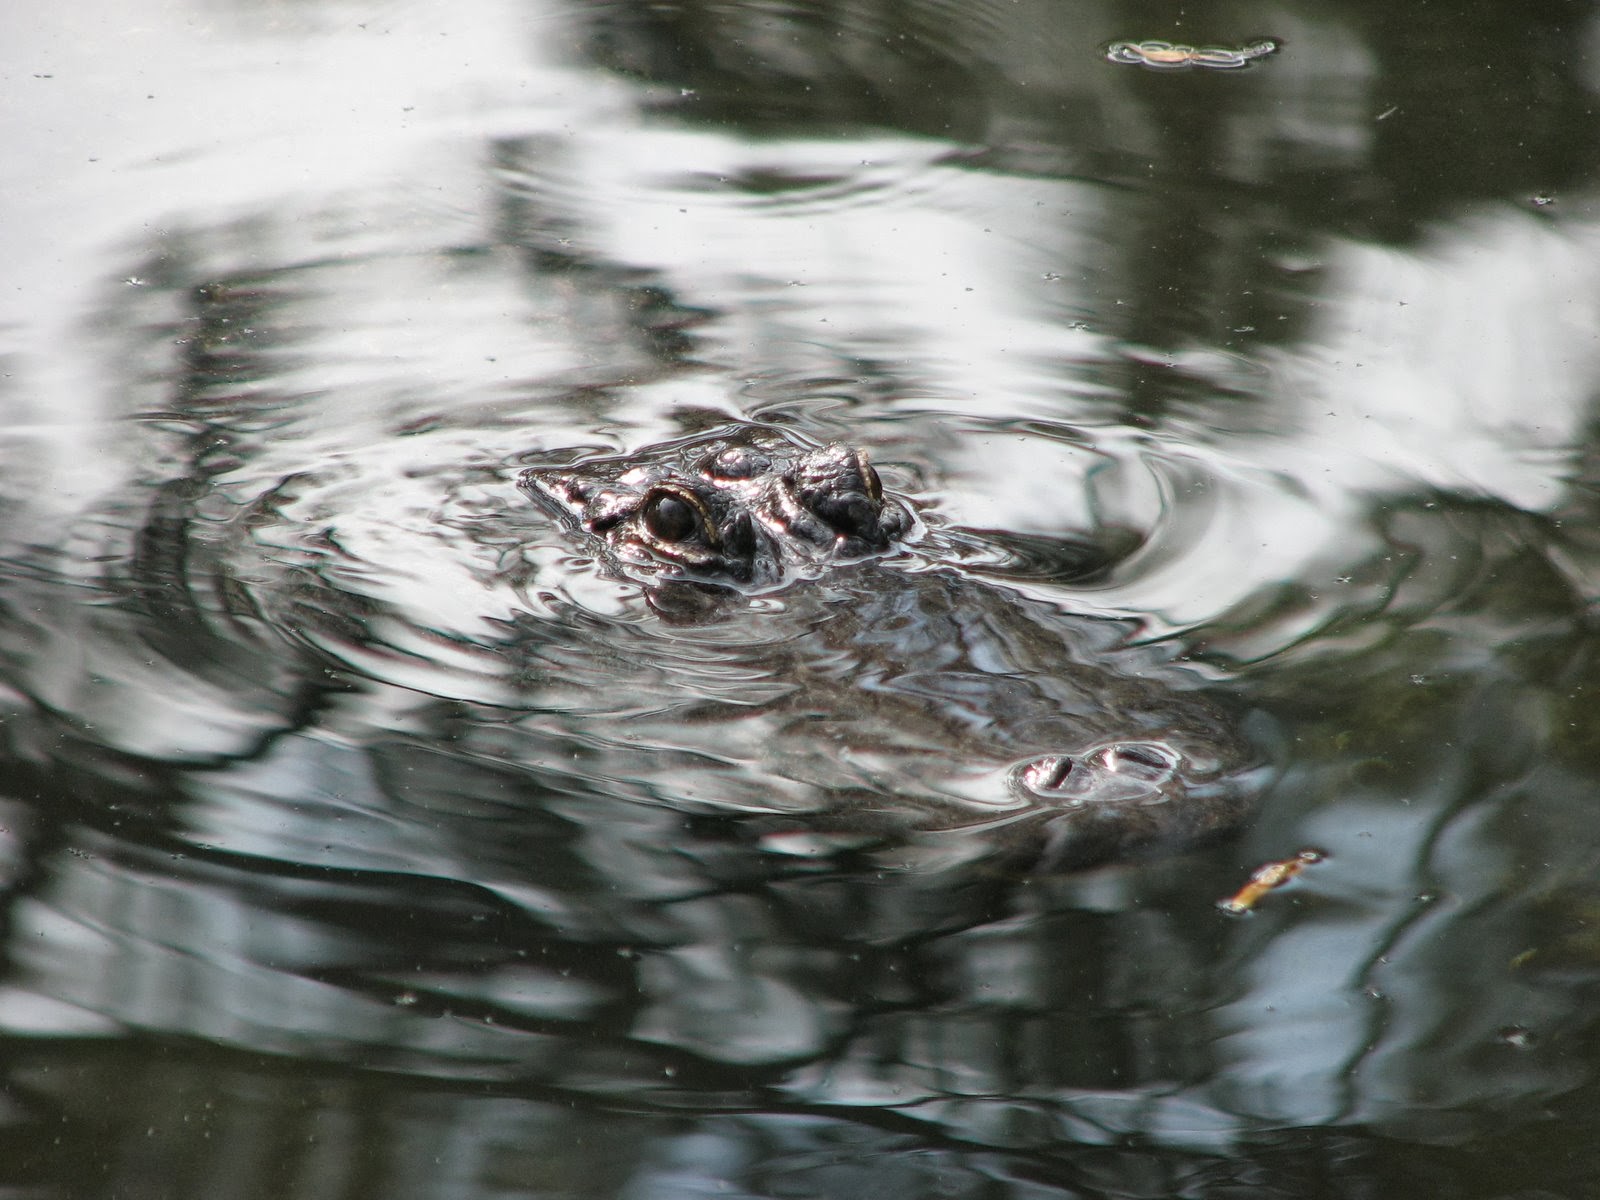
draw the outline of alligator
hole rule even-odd
[[[609,455],[523,470],[518,485],[585,543],[601,570],[642,587],[658,612],[704,620],[711,602],[773,596],[808,613],[794,633],[763,637],[759,672],[784,684],[781,697],[748,707],[754,729],[728,758],[762,763],[774,788],[810,787],[830,794],[808,822],[842,845],[866,831],[972,832],[1029,854],[1050,869],[1075,869],[1187,847],[1231,832],[1249,815],[1261,761],[1233,718],[1179,668],[1127,643],[1127,623],[1080,616],[973,573],[944,553],[951,540],[885,487],[864,450],[838,444],[814,445],[791,433],[741,431],[689,438],[632,455]],[[718,737],[736,744],[740,721],[722,718]]]

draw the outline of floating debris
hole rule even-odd
[[[1251,876],[1249,881],[1234,895],[1218,902],[1218,908],[1231,915],[1243,915],[1250,912],[1267,892],[1285,884],[1307,866],[1321,861],[1326,857],[1321,851],[1306,849],[1288,859],[1270,862],[1258,868]]]
[[[1192,68],[1231,70],[1247,67],[1254,61],[1274,53],[1279,49],[1279,43],[1270,39],[1263,39],[1238,48],[1218,46],[1195,47],[1154,40],[1138,42],[1121,41],[1110,43],[1105,50],[1106,58],[1111,62],[1139,66],[1159,70],[1184,70]]]

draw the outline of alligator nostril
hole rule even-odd
[[[1115,803],[1163,795],[1179,776],[1183,757],[1162,742],[1131,741],[1106,743],[1080,754],[1048,754],[1015,768],[1013,782],[1032,797],[1053,804]]]
[[[1120,775],[1153,780],[1169,777],[1177,768],[1181,758],[1167,747],[1152,743],[1130,742],[1110,745],[1101,750],[1097,756],[1101,765],[1107,770]]]
[[[1029,791],[1041,795],[1047,795],[1061,791],[1066,785],[1076,767],[1075,759],[1068,755],[1050,755],[1028,764],[1020,773],[1021,782]]]
[[[1070,757],[1062,756],[1050,763],[1037,782],[1041,786],[1051,789],[1056,789],[1061,787],[1072,772],[1074,767],[1073,761]]]

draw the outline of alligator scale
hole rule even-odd
[[[685,598],[721,600],[780,592],[789,626],[750,661],[750,673],[782,681],[775,697],[744,718],[744,754],[771,773],[774,789],[809,790],[805,825],[839,839],[886,833],[932,837],[977,833],[1058,869],[1186,846],[1233,829],[1248,812],[1259,759],[1226,716],[1179,669],[1125,643],[1125,625],[1075,615],[977,576],[940,557],[938,533],[924,531],[908,505],[887,492],[864,451],[840,445],[816,446],[767,433],[682,440],[635,456],[610,456],[523,471],[519,485],[583,539],[606,572],[640,585],[660,612],[698,611]],[[727,721],[728,743],[736,724],[712,704],[693,708],[685,723]],[[721,621],[774,621],[722,606]]]

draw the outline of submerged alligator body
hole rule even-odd
[[[776,813],[807,812],[806,828],[828,845],[886,832],[936,838],[981,831],[986,841],[1025,851],[1050,868],[1074,868],[1191,845],[1235,828],[1249,812],[1260,761],[1231,718],[1195,690],[1186,673],[1125,642],[1125,625],[1082,617],[976,577],[938,557],[939,534],[924,531],[908,505],[887,493],[864,451],[839,445],[813,446],[766,434],[692,439],[645,452],[523,471],[519,484],[584,540],[607,571],[639,585],[659,612],[704,614],[721,598],[720,621],[742,621],[762,652],[747,659],[748,671],[775,685],[760,705],[701,703],[678,707],[685,728],[715,726],[718,754],[765,769]],[[725,603],[779,592],[779,616]]]

